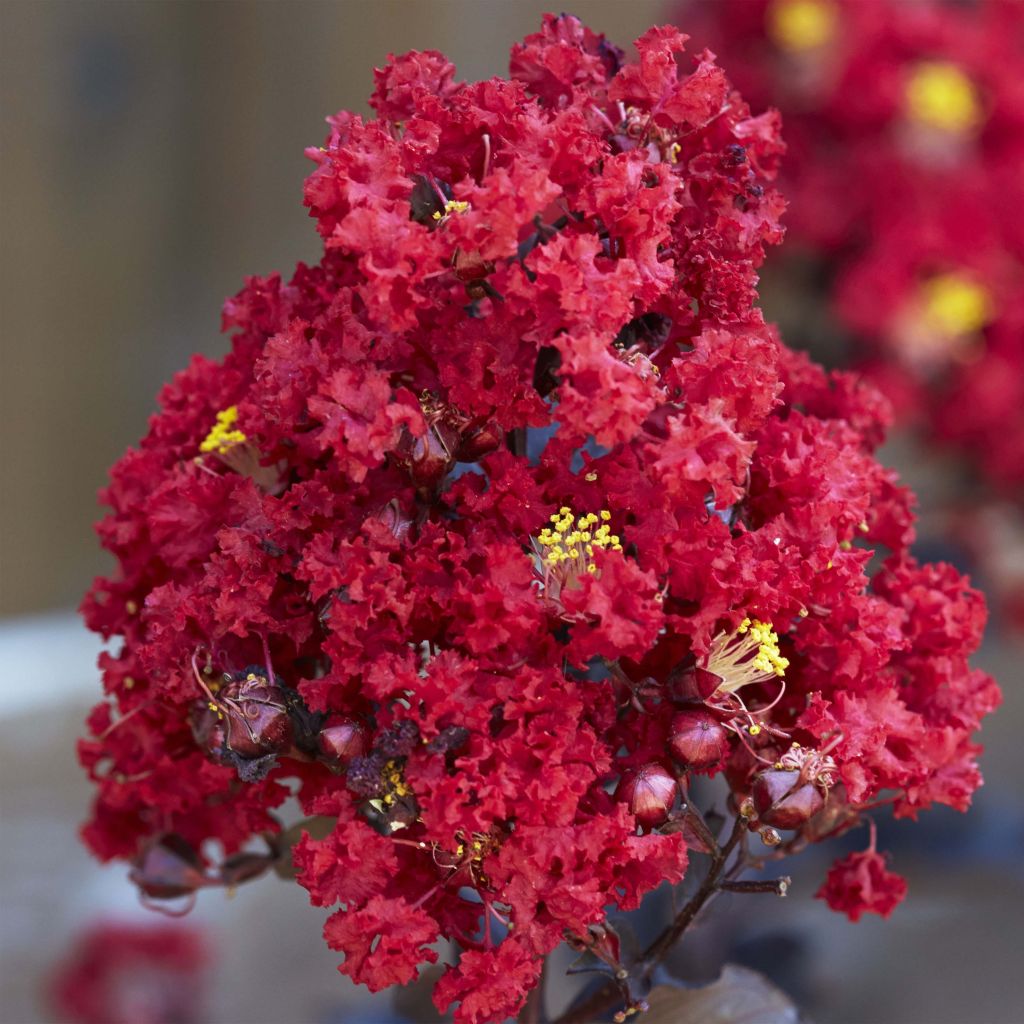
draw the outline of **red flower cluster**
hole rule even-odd
[[[680,825],[689,772],[723,773],[750,827],[775,842],[780,827],[814,840],[848,826],[887,790],[904,816],[941,802],[964,808],[979,781],[971,735],[999,697],[993,681],[967,667],[983,626],[984,602],[951,568],[914,563],[909,496],[870,454],[886,430],[888,407],[873,389],[822,371],[781,345],[756,308],[756,272],[784,205],[770,183],[781,148],[775,115],[753,116],[707,52],[687,59],[681,33],[654,28],[637,42],[638,63],[564,15],[512,49],[511,77],[461,85],[440,53],[409,53],[376,72],[375,120],[337,114],[305,192],[324,243],[323,260],[291,277],[254,278],[224,310],[233,350],[220,365],[200,357],[165,390],[146,439],[114,467],[100,535],[121,569],[96,583],[83,608],[92,628],[124,643],[101,661],[110,700],[94,710],[80,756],[100,790],[84,838],[101,858],[128,857],[147,899],[181,896],[263,871],[282,841],[273,811],[293,794],[317,824],[294,846],[293,865],[316,906],[335,907],[324,937],[346,956],[341,970],[373,989],[411,981],[443,936],[463,950],[435,987],[438,1007],[458,1001],[457,1021],[498,1020],[516,1012],[548,952],[564,940],[594,949],[608,911],[634,909],[649,890],[683,878],[692,834]],[[269,854],[241,851],[252,836],[267,839]],[[229,858],[211,866],[215,842]]]
[[[59,965],[48,986],[49,1000],[60,1019],[79,1024],[196,1024],[203,1019],[203,988],[208,962],[208,950],[199,931],[177,925],[141,925],[137,923],[111,921],[92,924],[78,935],[65,961]]]
[[[790,283],[827,292],[835,327],[851,336],[854,362],[867,368],[904,414],[916,416],[935,438],[965,451],[989,483],[1006,492],[1024,495],[1024,94],[1017,69],[1024,63],[1024,6],[1014,0],[987,0],[983,3],[834,0],[727,0],[694,6],[692,15],[704,21],[695,35],[720,53],[754,108],[773,106],[783,111],[789,153],[784,168],[790,209],[791,256],[809,248],[827,273],[810,275],[791,264]],[[692,25],[691,7],[681,8]]]
[[[905,896],[907,887],[904,879],[886,869],[884,856],[872,850],[851,854],[834,864],[817,896],[825,900],[832,909],[847,914],[852,921],[856,922],[864,912],[873,912],[887,918]]]

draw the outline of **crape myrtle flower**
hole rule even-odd
[[[175,924],[159,924],[112,920],[92,922],[75,935],[73,945],[46,983],[48,1001],[60,1019],[77,1024],[166,1024],[172,1020],[181,1024],[197,1024],[204,1019],[204,989],[210,969],[212,951],[207,937],[196,928]]]
[[[855,923],[865,913],[875,913],[887,919],[905,897],[908,885],[903,878],[887,869],[885,856],[877,851],[875,827],[872,823],[870,844],[867,850],[854,852],[834,864],[815,897],[825,900],[831,909],[844,913]]]
[[[972,735],[999,697],[993,681],[967,666],[985,619],[982,598],[952,569],[913,561],[911,497],[874,458],[891,413],[873,387],[822,370],[784,346],[757,309],[757,273],[766,246],[780,241],[783,201],[771,184],[782,149],[776,114],[753,115],[708,52],[687,53],[682,33],[654,28],[637,41],[635,61],[570,17],[552,17],[512,51],[510,78],[463,84],[439,52],[393,56],[376,74],[372,119],[338,113],[306,183],[305,200],[324,244],[319,262],[251,280],[223,309],[232,350],[220,364],[198,357],[166,387],[146,438],[113,467],[99,536],[120,564],[83,602],[88,625],[121,644],[100,659],[108,698],[92,712],[79,755],[98,791],[83,837],[99,858],[128,860],[147,900],[185,896],[260,873],[281,852],[316,906],[333,908],[323,933],[348,975],[374,990],[411,981],[447,939],[459,946],[434,989],[437,1006],[472,1024],[514,1015],[561,941],[615,958],[607,914],[635,909],[649,891],[684,878],[688,850],[710,848],[685,801],[690,772],[720,775],[765,841],[782,842],[773,819],[813,840],[854,825],[884,793],[909,817],[938,802],[963,808],[980,781]],[[276,812],[293,795],[309,819],[285,831]]]
[[[1024,58],[1024,7],[1012,0],[962,5],[951,0],[911,3],[896,0],[728,0],[715,4],[681,5],[680,14],[698,41],[715,49],[754,109],[778,108],[785,119],[788,154],[782,169],[792,261],[778,265],[788,284],[806,292],[792,307],[822,307],[835,333],[849,340],[849,361],[867,371],[905,417],[941,447],[962,453],[989,488],[1020,503],[1024,494],[1024,165],[1024,99],[1016,73]],[[817,271],[807,273],[807,255],[815,258]]]

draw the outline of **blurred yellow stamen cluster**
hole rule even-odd
[[[769,35],[780,48],[791,52],[810,51],[823,46],[834,36],[837,25],[837,13],[833,4],[827,0],[774,0],[767,12],[767,24]]]
[[[954,64],[942,61],[925,61],[916,65],[907,81],[905,93],[905,105],[908,116],[912,119],[933,128],[952,133],[964,133],[980,122],[982,111],[976,88],[968,77]]]
[[[935,276],[922,284],[921,288],[926,326],[930,329],[947,336],[958,336],[975,334],[988,323],[992,315],[992,303],[987,289],[963,274],[951,272]]]
[[[382,773],[383,779],[388,789],[382,799],[382,803],[387,806],[393,805],[398,798],[407,796],[411,793],[411,789],[405,781],[398,762],[391,760],[385,763]]]
[[[469,208],[470,204],[466,201],[447,200],[442,211],[436,211],[431,215],[435,221],[440,221],[445,217],[452,213],[465,213]]]
[[[611,533],[609,524],[612,514],[607,510],[602,510],[598,513],[587,513],[577,518],[569,507],[564,506],[549,518],[553,526],[544,528],[535,540],[545,569],[561,569],[567,575],[585,572],[595,573],[597,568],[590,560],[595,548],[618,551],[622,550],[620,536]]]
[[[238,411],[237,406],[230,406],[217,413],[215,424],[207,436],[200,444],[199,451],[204,454],[212,453],[223,454],[235,445],[243,443],[247,440],[246,435],[236,426],[238,418]]]
[[[774,677],[783,677],[789,661],[780,654],[777,633],[773,631],[772,625],[755,619],[745,618],[733,634],[720,633],[715,638],[713,647],[702,667],[723,679],[715,693],[732,693],[744,686],[767,681]]]

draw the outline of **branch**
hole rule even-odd
[[[648,947],[624,980],[618,984],[606,983],[580,1004],[571,1008],[556,1020],[554,1024],[590,1024],[622,998],[622,985],[631,980],[646,981],[667,953],[673,947],[707,902],[727,886],[741,883],[725,882],[722,877],[727,862],[746,831],[750,819],[741,814],[734,821],[732,831],[724,846],[718,846],[711,852],[711,865],[700,887],[679,912],[674,919]]]

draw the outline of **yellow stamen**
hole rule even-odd
[[[390,759],[384,766],[382,773],[382,777],[387,789],[382,799],[383,805],[392,806],[398,798],[410,795],[411,789],[405,781],[399,762]]]
[[[732,693],[744,686],[765,682],[774,677],[783,677],[790,661],[781,656],[778,644],[778,635],[773,630],[771,624],[745,618],[734,633],[730,635],[723,633],[716,635],[711,653],[706,657],[703,667],[722,679],[715,693]]]
[[[820,48],[832,39],[837,27],[837,12],[834,5],[826,0],[774,0],[767,12],[767,24],[769,35],[780,48],[793,52],[808,51]]]
[[[992,316],[992,304],[988,290],[964,274],[956,272],[938,274],[922,284],[921,289],[926,324],[930,329],[947,336],[961,336],[975,334],[989,322]]]
[[[238,411],[237,406],[230,406],[217,413],[215,424],[199,447],[199,451],[204,454],[211,453],[223,454],[235,445],[243,443],[247,440],[246,436],[236,425],[238,418]]]
[[[585,572],[594,575],[598,568],[590,561],[595,549],[622,551],[621,537],[611,534],[608,522],[612,516],[608,509],[576,516],[568,506],[563,506],[548,518],[552,526],[545,526],[534,539],[533,543],[540,560],[540,566],[546,574],[555,574],[554,579],[563,587]]]
[[[910,118],[928,126],[952,133],[963,133],[976,126],[981,119],[982,111],[976,88],[964,72],[953,63],[942,61],[926,61],[917,64],[910,76],[905,89],[905,109]]]
[[[436,211],[431,215],[435,221],[440,221],[445,217],[452,213],[465,213],[471,205],[466,201],[447,200],[442,211]]]

